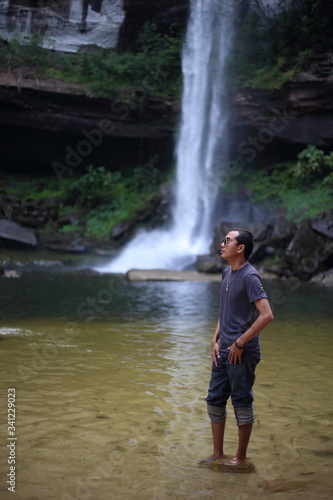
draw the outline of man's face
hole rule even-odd
[[[221,249],[220,254],[222,258],[228,260],[229,257],[232,257],[237,255],[238,251],[238,243],[236,239],[239,233],[238,231],[230,231],[222,242],[221,245]]]

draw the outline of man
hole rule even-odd
[[[229,265],[223,272],[220,296],[220,311],[219,318],[212,342],[212,371],[208,394],[206,399],[208,415],[211,421],[213,444],[213,454],[199,462],[201,463],[210,462],[217,459],[226,458],[223,447],[227,399],[231,397],[238,428],[238,448],[235,456],[230,460],[224,460],[223,465],[227,467],[236,467],[247,461],[246,453],[254,421],[252,388],[255,380],[255,368],[260,359],[260,348],[258,335],[274,318],[258,272],[248,261],[253,248],[253,237],[251,233],[242,229],[236,229],[229,232],[221,244],[221,257],[227,261]]]

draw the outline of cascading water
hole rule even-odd
[[[160,229],[148,232],[142,231],[122,250],[121,254],[105,267],[97,269],[102,272],[125,272],[132,268],[141,269],[163,268],[179,270],[188,267],[195,261],[196,255],[207,252],[211,240],[214,223],[219,220],[215,215],[219,197],[219,176],[227,157],[227,107],[223,74],[225,62],[233,36],[233,0],[192,0],[187,35],[183,50],[182,64],[184,79],[184,87],[182,101],[182,116],[179,136],[176,150],[177,170],[175,201],[172,216],[172,225],[168,230]]]

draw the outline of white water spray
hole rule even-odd
[[[227,129],[227,107],[223,74],[225,61],[229,51],[233,33],[233,11],[230,5],[235,3],[229,0],[191,0],[191,11],[186,39],[183,51],[182,63],[184,79],[184,87],[182,101],[182,116],[178,144],[176,149],[177,171],[175,204],[173,210],[171,227],[167,230],[142,231],[123,249],[120,255],[103,268],[97,268],[101,272],[125,272],[131,269],[150,269],[163,268],[181,270],[192,264],[198,254],[207,252],[211,242],[213,226],[219,220],[216,213],[219,195],[219,176],[226,161]]]

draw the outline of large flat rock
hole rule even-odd
[[[17,242],[29,245],[36,246],[37,244],[37,239],[35,234],[31,229],[25,228],[14,222],[9,220],[4,219],[0,221],[0,238],[14,242]]]
[[[126,278],[130,281],[217,281],[221,281],[221,273],[202,273],[186,271],[181,271],[162,269],[143,270],[137,269],[131,269],[126,274]]]

